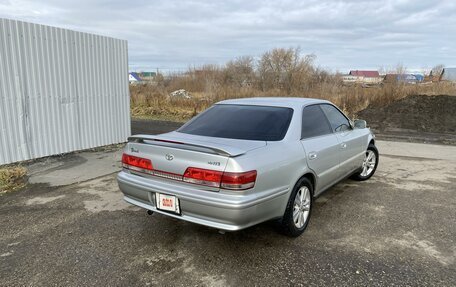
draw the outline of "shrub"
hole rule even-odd
[[[132,114],[135,117],[152,117],[183,121],[188,119],[205,109],[214,103],[226,99],[263,96],[288,97],[303,97],[325,99],[331,101],[340,107],[351,116],[371,105],[376,106],[382,106],[410,95],[436,95],[441,94],[456,95],[456,86],[450,83],[432,83],[411,85],[401,84],[386,84],[367,88],[359,85],[347,86],[343,84],[340,75],[330,73],[314,65],[315,55],[301,55],[299,48],[289,49],[274,49],[263,54],[256,63],[252,57],[241,57],[229,62],[225,66],[211,65],[189,68],[187,72],[167,76],[159,75],[154,82],[143,85],[134,85],[130,86]],[[169,93],[183,88],[192,95],[192,99],[175,99],[168,97]]]
[[[26,168],[25,168],[21,166],[14,166],[10,167],[0,168],[0,193],[1,193],[14,190],[20,188],[24,186],[26,182],[26,176],[27,172]]]

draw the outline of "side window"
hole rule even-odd
[[[350,124],[347,118],[337,109],[334,106],[326,104],[321,105],[322,109],[329,121],[332,129],[335,132],[343,131],[345,130],[349,130],[350,128]]]
[[[325,116],[321,109],[318,105],[314,105],[303,108],[302,127],[302,133],[301,138],[303,139],[323,135],[331,133],[331,129]]]

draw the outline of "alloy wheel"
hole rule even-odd
[[[311,199],[310,197],[311,195],[309,188],[305,186],[302,186],[298,191],[296,194],[294,202],[293,211],[293,221],[297,229],[298,228],[302,228],[306,223],[309,216],[310,211]]]
[[[376,156],[373,150],[368,150],[363,161],[361,176],[366,177],[368,176],[374,171],[376,163]]]

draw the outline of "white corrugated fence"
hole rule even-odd
[[[131,132],[130,120],[128,76],[128,60],[127,41],[64,29],[0,18],[0,165],[15,162],[90,148],[111,144],[124,142]]]

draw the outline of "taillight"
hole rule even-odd
[[[214,187],[220,187],[225,189],[238,190],[243,190],[248,189],[254,187],[256,179],[257,173],[255,170],[253,171],[237,173],[217,171],[190,167],[184,172],[183,181],[186,182],[203,185]]]
[[[127,168],[140,171],[148,170],[152,170],[153,168],[151,160],[149,159],[142,158],[126,154],[122,154],[122,163],[125,168]]]
[[[123,153],[122,158],[122,164],[124,168],[149,174],[155,176],[176,180],[181,180],[185,182],[219,188],[234,190],[243,190],[252,188],[255,184],[257,173],[255,170],[246,172],[234,173],[236,172],[225,172],[191,167],[187,168],[183,176],[178,174],[153,169],[152,160]]]
[[[222,176],[222,172],[218,171],[204,169],[189,167],[185,172],[183,177],[183,181],[198,184],[215,187],[219,187]]]
[[[238,173],[224,172],[221,181],[221,187],[225,189],[240,190],[248,189],[254,187],[255,181],[256,181],[257,173],[254,169],[253,171]]]

